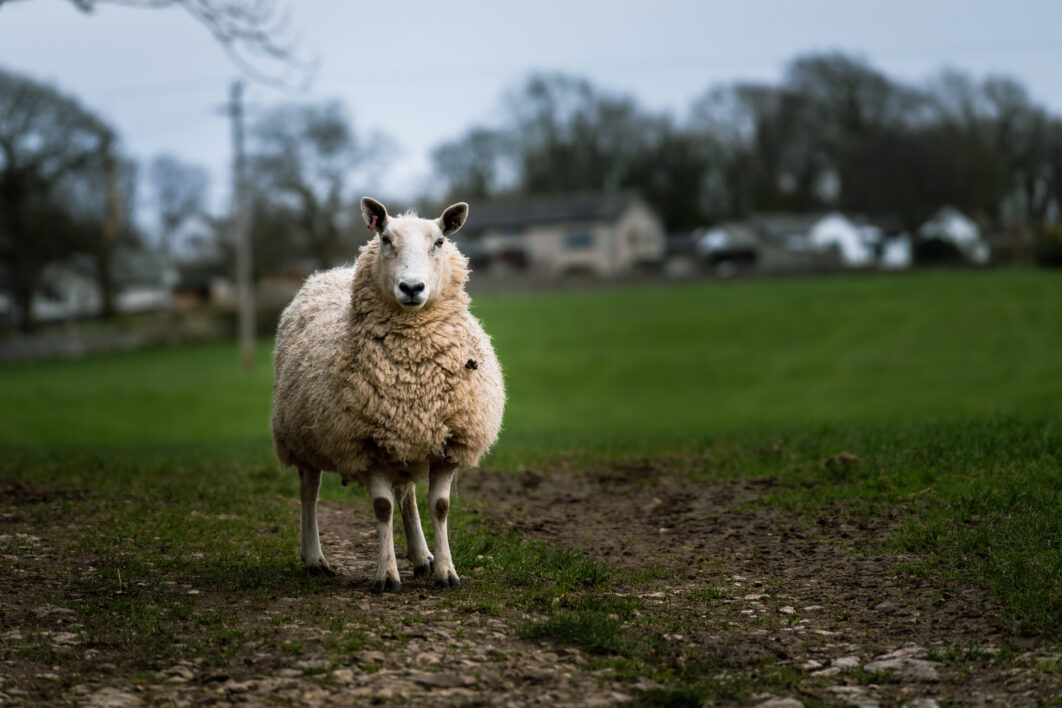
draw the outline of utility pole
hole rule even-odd
[[[236,245],[236,272],[238,303],[238,327],[240,358],[244,369],[250,371],[254,366],[255,308],[252,278],[253,258],[247,198],[244,145],[243,82],[238,80],[231,85],[229,111],[232,124],[232,135],[234,155],[233,172],[233,226]]]
[[[98,261],[98,280],[101,297],[101,315],[105,318],[112,318],[116,313],[114,301],[114,288],[112,266],[113,255],[121,227],[121,197],[118,182],[118,161],[114,152],[112,135],[105,140],[103,156],[106,191],[105,213],[97,255]]]

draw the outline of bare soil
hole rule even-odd
[[[0,705],[46,704],[103,705],[342,705],[378,703],[429,705],[613,705],[665,700],[667,678],[701,670],[716,705],[1039,705],[1060,701],[1062,642],[1022,637],[1006,626],[999,607],[979,587],[903,570],[912,559],[886,550],[882,544],[901,519],[859,517],[836,510],[809,516],[758,503],[773,479],[690,483],[688,474],[664,460],[591,469],[536,469],[516,474],[484,471],[461,478],[457,491],[468,510],[489,517],[527,537],[581,550],[618,570],[619,593],[639,598],[643,608],[628,630],[652,648],[645,661],[659,669],[655,679],[621,675],[603,659],[581,649],[520,638],[515,627],[534,618],[515,610],[496,614],[454,608],[400,560],[404,588],[399,595],[375,595],[370,591],[375,561],[375,530],[370,510],[322,502],[320,520],[324,553],[342,578],[308,610],[306,598],[236,598],[206,591],[196,600],[205,609],[227,606],[249,627],[273,626],[275,642],[240,647],[220,670],[193,656],[149,674],[125,672],[121,651],[82,646],[77,614],[63,607],[79,593],[92,592],[91,580],[27,589],[17,574],[0,571],[1,641],[8,647],[44,641],[49,652],[9,652],[0,667]],[[7,563],[27,556],[79,568],[91,559],[51,558],[45,542],[13,512],[0,516],[0,553]],[[337,665],[331,657],[346,628],[326,621],[338,608],[357,609],[365,646]],[[474,569],[457,569],[468,574],[462,593],[475,593]],[[33,492],[4,494],[5,509]]]

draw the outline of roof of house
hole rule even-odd
[[[817,212],[786,213],[785,212],[752,214],[746,222],[756,231],[763,240],[769,243],[783,243],[788,237],[796,235],[806,236],[812,227],[823,217],[823,213]]]
[[[476,235],[487,231],[519,229],[533,225],[576,222],[611,221],[618,219],[631,205],[642,203],[640,197],[631,193],[612,194],[589,194],[535,197],[512,200],[503,200],[472,206],[462,232],[468,235]]]

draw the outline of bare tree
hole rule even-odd
[[[173,241],[180,227],[190,218],[203,212],[205,205],[206,193],[209,182],[208,172],[201,167],[184,163],[172,155],[165,154],[154,157],[149,167],[148,176],[159,218],[162,238],[162,251],[167,262],[171,258],[174,245]]]
[[[633,162],[646,148],[647,138],[652,137],[653,119],[645,114],[633,99],[600,91],[586,80],[561,74],[532,75],[516,92],[508,96],[512,142],[517,156],[517,168],[524,190],[541,193],[573,190],[617,191],[630,181]]]
[[[433,149],[432,156],[435,174],[439,174],[446,181],[449,196],[460,195],[462,199],[484,198],[500,190],[503,172],[510,157],[507,147],[508,137],[499,131],[481,127],[471,129],[458,139],[444,143]]]
[[[288,105],[275,108],[257,120],[251,130],[250,177],[259,197],[285,203],[293,214],[306,249],[318,266],[326,267],[349,255],[351,244],[343,245],[349,196],[347,192],[351,178],[358,172],[380,167],[392,151],[392,143],[382,135],[360,136],[352,129],[345,113],[337,102],[319,105]]]
[[[285,87],[302,87],[311,79],[317,64],[316,60],[300,57],[295,39],[290,33],[290,17],[282,0],[68,0],[72,5],[84,12],[92,12],[104,4],[144,9],[181,8],[207,28],[233,62],[248,76],[262,83]],[[1,7],[19,0],[0,0]]]
[[[38,221],[31,216],[57,208],[56,193],[64,181],[69,182],[75,174],[103,164],[113,145],[113,131],[98,118],[69,97],[48,86],[0,70],[0,258],[6,267],[10,290],[19,314],[19,325],[25,331],[33,328],[32,297],[39,288],[43,267],[63,251],[63,242],[59,234],[41,232]]]

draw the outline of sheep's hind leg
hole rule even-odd
[[[307,468],[299,468],[300,486],[301,530],[300,555],[305,568],[312,572],[334,575],[335,573],[324,558],[320,543],[317,516],[318,495],[321,483],[321,470]]]
[[[398,498],[398,504],[402,514],[403,524],[407,542],[408,556],[414,567],[414,576],[418,577],[431,572],[433,556],[428,550],[417,506],[415,486],[414,482],[396,484],[394,488]]]
[[[431,469],[429,479],[429,504],[435,535],[434,577],[437,585],[448,587],[460,587],[460,580],[453,565],[448,540],[447,520],[449,509],[450,486],[456,469],[455,465],[446,465]]]
[[[375,475],[370,478],[369,489],[377,522],[379,546],[378,563],[375,588],[377,592],[398,592],[401,588],[394,548],[393,529],[393,519],[394,497],[390,483],[383,475]]]

